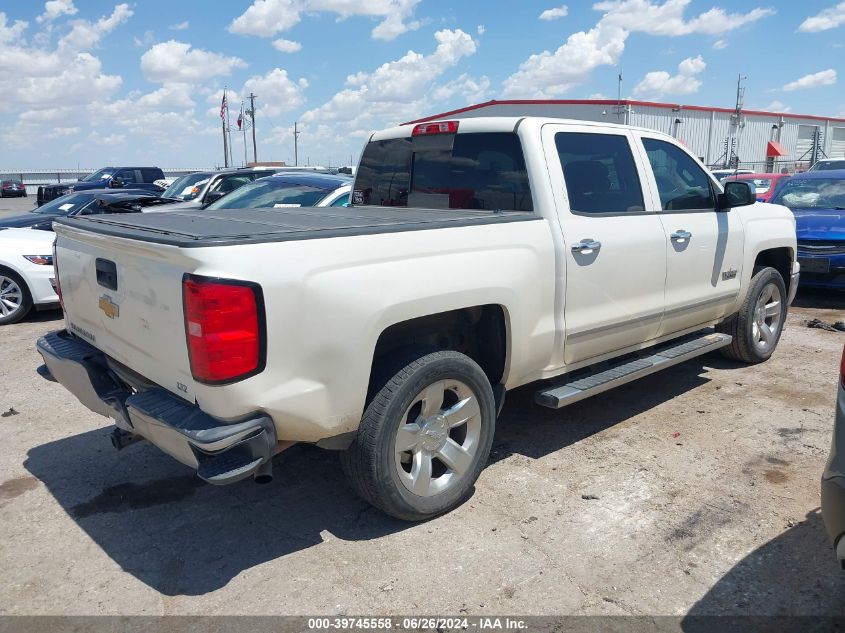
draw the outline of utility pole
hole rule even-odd
[[[294,138],[295,160],[295,166],[298,166],[298,137],[300,133],[297,130],[297,123],[295,120],[294,127],[294,133],[293,131]]]
[[[252,129],[253,151],[254,163],[257,163],[257,150],[255,126],[255,108],[254,101],[258,97],[251,92],[249,96],[250,102],[250,107],[249,114],[251,119]]]

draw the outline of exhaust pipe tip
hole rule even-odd
[[[258,484],[268,484],[272,482],[273,478],[273,474],[272,459],[268,459],[258,467],[254,474],[254,481]]]

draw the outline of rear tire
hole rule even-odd
[[[33,303],[29,289],[21,277],[13,271],[0,266],[0,326],[15,323],[25,318],[32,308]]]
[[[451,510],[467,498],[488,458],[494,434],[496,413],[492,388],[483,370],[469,357],[453,351],[426,352],[421,350],[418,356],[399,370],[377,391],[367,407],[353,444],[341,454],[341,464],[351,486],[363,498],[389,515],[407,521],[425,520]]]
[[[739,311],[728,319],[715,327],[717,332],[729,334],[734,338],[731,345],[721,348],[721,352],[725,357],[747,363],[754,364],[768,360],[774,352],[781,336],[785,322],[787,309],[786,301],[787,295],[784,282],[779,272],[772,267],[756,267],[746,297]]]

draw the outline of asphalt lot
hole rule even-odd
[[[277,457],[274,483],[260,487],[249,481],[222,488],[205,485],[187,469],[143,442],[116,453],[109,444],[109,421],[86,410],[60,386],[38,378],[35,338],[63,325],[58,312],[40,312],[23,323],[0,328],[4,357],[0,370],[0,456],[0,613],[7,614],[648,614],[845,614],[845,578],[836,565],[820,521],[818,482],[830,441],[839,360],[845,334],[806,328],[803,321],[815,317],[830,321],[845,318],[845,295],[800,292],[776,355],[766,364],[747,368],[712,354],[556,412],[535,407],[531,388],[510,393],[498,427],[493,454],[469,501],[449,515],[416,526],[389,519],[355,497],[345,483],[335,455],[303,445]],[[33,205],[0,199],[0,215]]]

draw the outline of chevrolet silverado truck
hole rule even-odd
[[[91,410],[114,419],[116,448],[143,438],[193,469],[205,481],[221,485],[248,477],[269,481],[273,455],[298,441],[341,452],[342,467],[356,493],[385,512],[405,520],[421,520],[448,511],[468,497],[488,457],[498,415],[507,390],[535,382],[537,405],[559,408],[713,350],[745,363],[764,362],[775,351],[798,280],[795,221],[787,208],[758,202],[745,182],[727,182],[724,189],[683,145],[669,135],[626,126],[529,117],[464,119],[398,127],[373,134],[364,148],[348,208],[293,207],[101,216],[56,220],[55,258],[66,328],[39,339],[43,376],[60,382]]]

